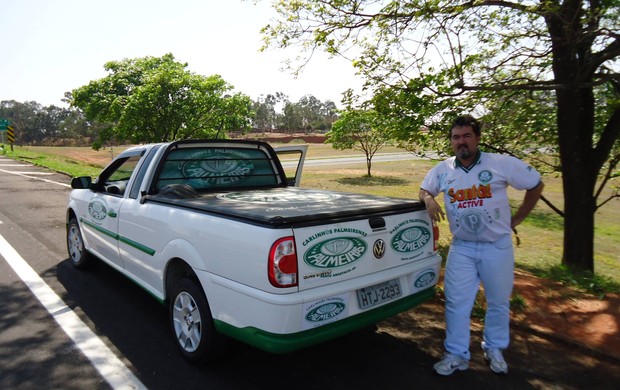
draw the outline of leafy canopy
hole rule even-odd
[[[160,142],[182,139],[197,138],[222,138],[231,130],[247,129],[251,118],[251,101],[249,97],[240,93],[231,94],[233,87],[227,83],[218,75],[205,77],[186,70],[187,64],[178,63],[170,53],[160,57],[148,57],[107,62],[104,67],[109,74],[105,77],[94,81],[73,91],[71,105],[82,109],[87,119],[107,123],[107,127],[99,133],[99,138],[93,147],[98,148],[111,141],[137,143]]]

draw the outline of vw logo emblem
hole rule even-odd
[[[386,245],[384,240],[380,239],[376,241],[375,242],[373,246],[373,253],[375,257],[375,258],[380,259],[385,255]]]

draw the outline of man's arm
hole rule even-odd
[[[526,191],[523,201],[521,205],[517,211],[512,217],[511,222],[511,227],[513,228],[520,224],[529,214],[536,204],[541,196],[545,184],[541,181],[535,188]]]
[[[445,218],[444,212],[441,207],[435,199],[433,195],[426,190],[421,188],[419,192],[419,199],[425,203],[428,212],[431,217],[431,219],[437,222]]]

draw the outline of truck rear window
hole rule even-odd
[[[198,148],[183,148],[170,151],[164,161],[155,185],[158,191],[168,186],[181,184],[190,186],[197,191],[204,191],[248,187],[272,187],[278,184],[277,175],[274,169],[274,165],[267,154],[259,149],[253,149],[229,147],[217,147],[207,148],[202,147]]]

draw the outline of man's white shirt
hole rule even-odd
[[[421,187],[436,197],[440,192],[444,192],[444,205],[453,236],[463,240],[492,242],[504,235],[511,233],[511,211],[506,188],[510,186],[518,190],[527,190],[535,188],[540,182],[542,176],[533,167],[514,157],[492,153],[480,152],[475,162],[469,167],[465,167],[454,157],[444,160],[429,171],[424,180]]]

